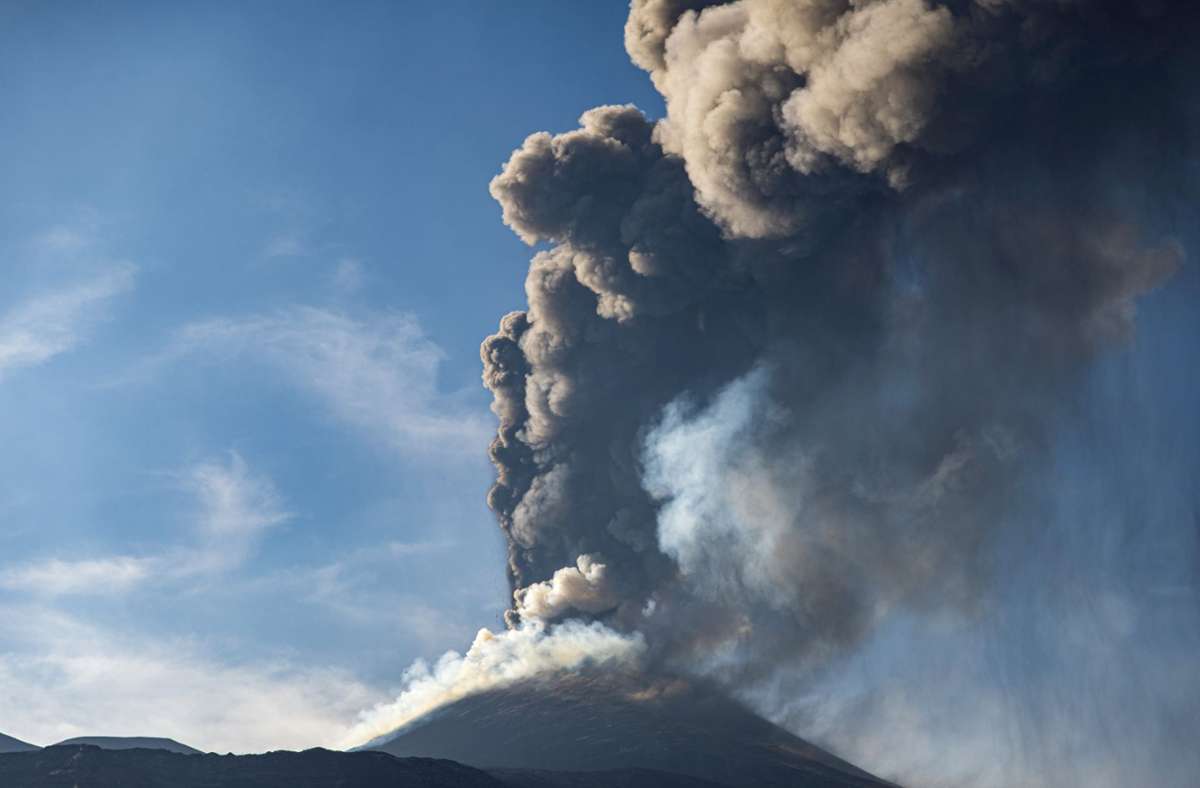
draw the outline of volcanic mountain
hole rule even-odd
[[[403,727],[395,735],[373,742],[370,747],[398,756],[421,756],[448,759],[487,769],[499,777],[511,770],[534,770],[587,772],[647,769],[705,780],[732,788],[878,788],[891,785],[768,722],[708,685],[679,679],[648,681],[623,676],[591,675],[527,681],[458,699]]]
[[[87,736],[68,739],[53,746],[65,746],[88,745],[94,746],[104,750],[122,750],[137,749],[160,750],[182,754],[199,754],[198,750],[169,738],[151,737],[128,737]]]
[[[39,750],[37,746],[33,745],[0,733],[0,753],[12,753]]]

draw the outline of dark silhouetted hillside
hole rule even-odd
[[[425,758],[398,758],[376,751],[346,753],[317,749],[297,753],[282,751],[258,755],[181,754],[158,749],[105,750],[91,745],[55,746],[44,749],[0,755],[0,785],[4,788],[721,788],[718,784],[687,776],[643,770],[620,770],[590,773],[508,770],[490,773],[450,761]]]
[[[317,749],[300,752],[275,752],[259,755],[180,754],[158,749],[105,750],[91,745],[52,746],[42,750],[0,755],[0,786],[7,788],[328,788],[505,788],[506,784],[480,770],[447,761],[420,758],[399,759],[377,752],[343,753]]]
[[[6,753],[32,751],[39,749],[36,745],[29,744],[25,742],[0,733],[0,754]]]

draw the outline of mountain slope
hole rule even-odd
[[[52,746],[92,745],[107,750],[117,750],[138,749],[161,750],[182,754],[198,754],[200,751],[169,738],[149,737],[122,737],[91,736],[70,738]]]
[[[606,675],[566,678],[549,683],[526,682],[460,699],[398,731],[395,736],[370,746],[400,757],[416,755],[444,758],[498,771],[503,769],[575,771],[651,769],[682,774],[741,788],[777,786],[791,788],[876,788],[889,784],[798,738],[705,685],[676,680],[650,683],[628,677]]]
[[[36,746],[3,734],[0,734],[0,754],[5,753],[9,753],[31,751],[40,749]]]

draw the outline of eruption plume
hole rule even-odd
[[[538,251],[526,279],[528,310],[507,315],[480,351],[500,430],[490,449],[498,478],[488,497],[506,537],[513,599],[509,633],[575,631],[586,622],[637,640],[641,670],[704,675],[802,732],[815,732],[886,776],[931,785],[1060,785],[1085,775],[1097,785],[1182,784],[1200,765],[1160,714],[1167,684],[1147,683],[1132,712],[1144,729],[1128,748],[1091,724],[1112,709],[1088,701],[1074,739],[1059,734],[1074,710],[1130,651],[1093,663],[1113,621],[1145,625],[1141,643],[1157,657],[1128,666],[1139,676],[1170,666],[1175,720],[1199,709],[1196,677],[1182,677],[1177,659],[1197,644],[1194,527],[1189,513],[1129,513],[1146,527],[1083,525],[1065,504],[1069,433],[1093,402],[1104,359],[1130,345],[1138,301],[1174,276],[1184,260],[1187,207],[1196,200],[1198,12],[1186,3],[1097,0],[633,0],[625,47],[665,98],[667,117],[654,123],[631,105],[585,111],[576,131],[529,136],[490,185],[507,225]],[[1107,576],[1114,560],[1081,550],[1044,551],[1089,527],[1097,537],[1173,546],[1172,582],[1184,601],[1169,617],[1145,618],[1130,575]],[[905,698],[850,685],[869,666],[889,665]],[[989,672],[988,660],[1006,664],[1025,648],[1020,690]],[[970,706],[949,689],[979,698],[978,719],[996,738],[964,739]],[[935,677],[928,672],[931,643],[963,657]],[[1040,741],[1044,752],[999,733],[1006,725]],[[1139,748],[1162,759],[1097,759]],[[1129,439],[1095,418],[1091,425],[1123,447]],[[1093,629],[1089,640],[1069,643],[1075,625]],[[918,752],[953,752],[934,765]],[[1089,680],[1062,682],[1073,665]]]

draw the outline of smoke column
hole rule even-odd
[[[498,476],[488,498],[506,536],[513,601],[508,638],[549,638],[599,625],[648,673],[704,674],[770,716],[889,777],[916,785],[1189,785],[1200,767],[1191,739],[1198,733],[1196,455],[1179,436],[1200,436],[1191,377],[1167,385],[1160,378],[1195,355],[1171,333],[1197,329],[1184,255],[1197,202],[1198,13],[1188,3],[1087,0],[633,0],[624,45],[664,97],[668,115],[655,123],[630,105],[588,110],[575,131],[529,136],[490,185],[508,226],[537,251],[525,283],[529,309],[507,315],[480,350],[500,429],[490,451]],[[1165,348],[1131,361],[1137,323],[1162,302],[1153,338]],[[1184,412],[1163,420],[1159,396],[1173,397]]]

